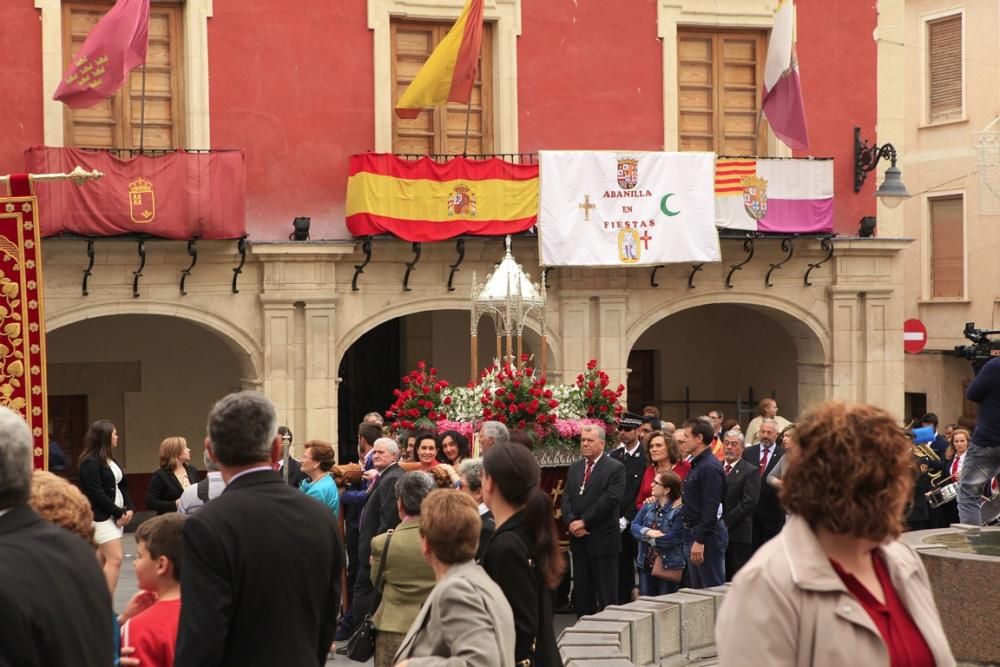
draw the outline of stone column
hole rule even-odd
[[[564,381],[571,381],[576,375],[584,370],[592,349],[592,328],[591,305],[589,296],[571,296],[563,294],[561,298],[560,309],[560,318],[562,341],[562,368]]]
[[[334,345],[336,307],[338,299],[332,296],[327,298],[312,298],[304,303],[305,323],[304,413],[300,421],[304,427],[304,433],[308,438],[324,440],[333,443],[337,442],[337,402],[338,394],[337,369]]]
[[[861,401],[863,396],[859,389],[864,371],[864,362],[862,350],[861,320],[857,288],[830,286],[829,291],[830,324],[832,340],[832,355],[830,385],[830,397],[852,402]]]
[[[271,299],[265,295],[261,295],[263,323],[263,339],[264,365],[262,391],[276,404],[279,422],[288,424],[295,435],[297,428],[292,415],[295,405],[295,309],[294,302],[284,299]]]
[[[624,295],[598,296],[596,303],[598,331],[597,332],[595,357],[610,376],[612,386],[627,384],[627,361],[630,350],[625,348],[627,341],[626,330],[628,297]]]

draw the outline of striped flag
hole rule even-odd
[[[450,101],[465,104],[469,102],[475,79],[483,32],[483,10],[484,0],[469,0],[455,24],[434,50],[396,104],[396,113],[399,118],[415,119],[424,108],[442,105]]]
[[[808,150],[809,142],[797,60],[795,53],[795,25],[794,6],[792,0],[781,0],[776,12],[767,53],[764,76],[763,111],[775,134],[789,147],[799,150]]]
[[[465,234],[478,235],[506,235],[525,231],[536,223],[538,212],[538,165],[517,165],[495,158],[487,160],[471,160],[459,157],[440,164],[427,157],[416,160],[404,160],[390,154],[366,153],[351,156],[346,201],[346,222],[349,230],[355,237],[389,233],[410,242],[434,242]]]
[[[833,161],[827,159],[729,158],[720,157],[716,161],[715,184],[715,215],[717,228],[780,233],[825,233],[833,231]]]

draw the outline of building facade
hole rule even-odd
[[[1000,143],[997,110],[1000,99],[1000,62],[996,47],[1000,26],[1000,10],[990,3],[921,1],[906,0],[903,47],[905,51],[905,132],[902,164],[906,185],[912,197],[904,203],[905,235],[916,240],[904,259],[906,317],[921,319],[928,332],[928,345],[922,353],[906,357],[906,395],[908,416],[917,417],[922,410],[936,412],[943,423],[975,424],[976,406],[964,400],[964,389],[973,376],[969,362],[952,354],[955,346],[969,343],[961,333],[966,322],[975,322],[978,328],[998,329],[1000,270],[993,256],[1000,239],[995,217],[1000,215]]]
[[[461,10],[464,0],[372,0],[310,4],[293,12],[274,0],[153,0],[144,148],[242,148],[246,153],[248,239],[243,257],[236,242],[197,242],[197,258],[181,294],[179,280],[192,259],[184,242],[145,240],[143,267],[136,238],[97,239],[84,296],[83,271],[89,264],[87,239],[54,238],[44,241],[50,396],[56,436],[78,449],[81,428],[99,416],[114,420],[123,434],[123,459],[131,475],[153,471],[160,439],[183,434],[198,452],[210,403],[231,388],[256,388],[272,397],[297,438],[339,441],[343,456],[352,450],[353,428],[365,411],[386,408],[398,377],[424,358],[454,383],[469,378],[469,293],[473,271],[482,279],[503,256],[502,238],[466,238],[462,259],[454,241],[414,246],[391,238],[373,238],[370,253],[346,232],[343,213],[349,155],[360,152],[509,154],[524,160],[540,149],[694,150],[793,157],[767,129],[753,137],[774,0],[643,0],[591,3],[487,0],[484,48],[472,106],[424,113],[414,122],[394,119],[392,102]],[[833,246],[814,238],[756,240],[750,260],[743,239],[722,240],[722,263],[649,269],[570,269],[549,271],[546,322],[552,380],[572,380],[592,357],[628,387],[630,403],[656,403],[673,420],[774,395],[788,418],[827,397],[869,401],[903,412],[903,241],[890,213],[879,209],[881,238],[856,238],[860,218],[876,214],[874,175],[854,194],[851,137],[856,125],[873,137],[882,107],[875,90],[883,46],[871,38],[886,13],[844,0],[799,6],[798,49],[813,155],[835,159],[835,231]],[[114,100],[84,112],[72,112],[49,100],[70,54],[109,3],[60,0],[17,0],[0,6],[0,48],[14,67],[11,102],[1,110],[0,161],[8,172],[22,168],[24,149],[31,145],[137,148],[137,75]],[[513,239],[514,254],[536,282],[541,277],[535,237],[526,234]],[[311,217],[310,242],[287,241],[293,217]],[[849,41],[860,66],[847,70],[828,56]],[[529,353],[539,353],[541,322],[533,321],[526,343]],[[492,323],[482,321],[479,340],[490,340]],[[480,345],[480,367],[488,364],[493,354]]]

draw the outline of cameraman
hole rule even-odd
[[[959,517],[962,523],[978,526],[982,524],[980,501],[983,489],[1000,471],[1000,356],[981,365],[973,363],[977,373],[967,390],[966,398],[980,405],[976,427],[962,466],[958,502]]]

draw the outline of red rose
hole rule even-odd
[[[588,389],[585,393],[585,397],[588,398],[588,399],[593,397],[593,392],[589,390]]]
[[[608,410],[608,406],[606,405],[602,405],[598,408],[600,412],[607,412]]]
[[[421,361],[418,362],[417,367],[418,369],[423,370],[427,367],[426,366],[425,362],[421,360]]]
[[[481,403],[486,406],[489,402],[489,398],[487,396],[483,396],[481,399]]]
[[[452,398],[449,396],[445,396],[447,397],[444,397],[442,402],[446,405],[450,405],[452,402]]]
[[[593,370],[597,365],[597,360],[593,359],[592,358],[589,362],[588,360],[587,366],[588,370]]]
[[[437,373],[437,372],[436,368],[432,367],[429,369],[429,373],[432,375],[436,375]]]
[[[558,407],[559,404],[557,400],[551,399],[553,400],[549,400],[548,404],[550,409],[554,409]]]
[[[523,420],[519,420],[518,423],[518,428],[520,429],[524,429],[526,424],[527,423]]]
[[[553,394],[551,390],[545,390],[543,394],[544,398],[552,398]]]

